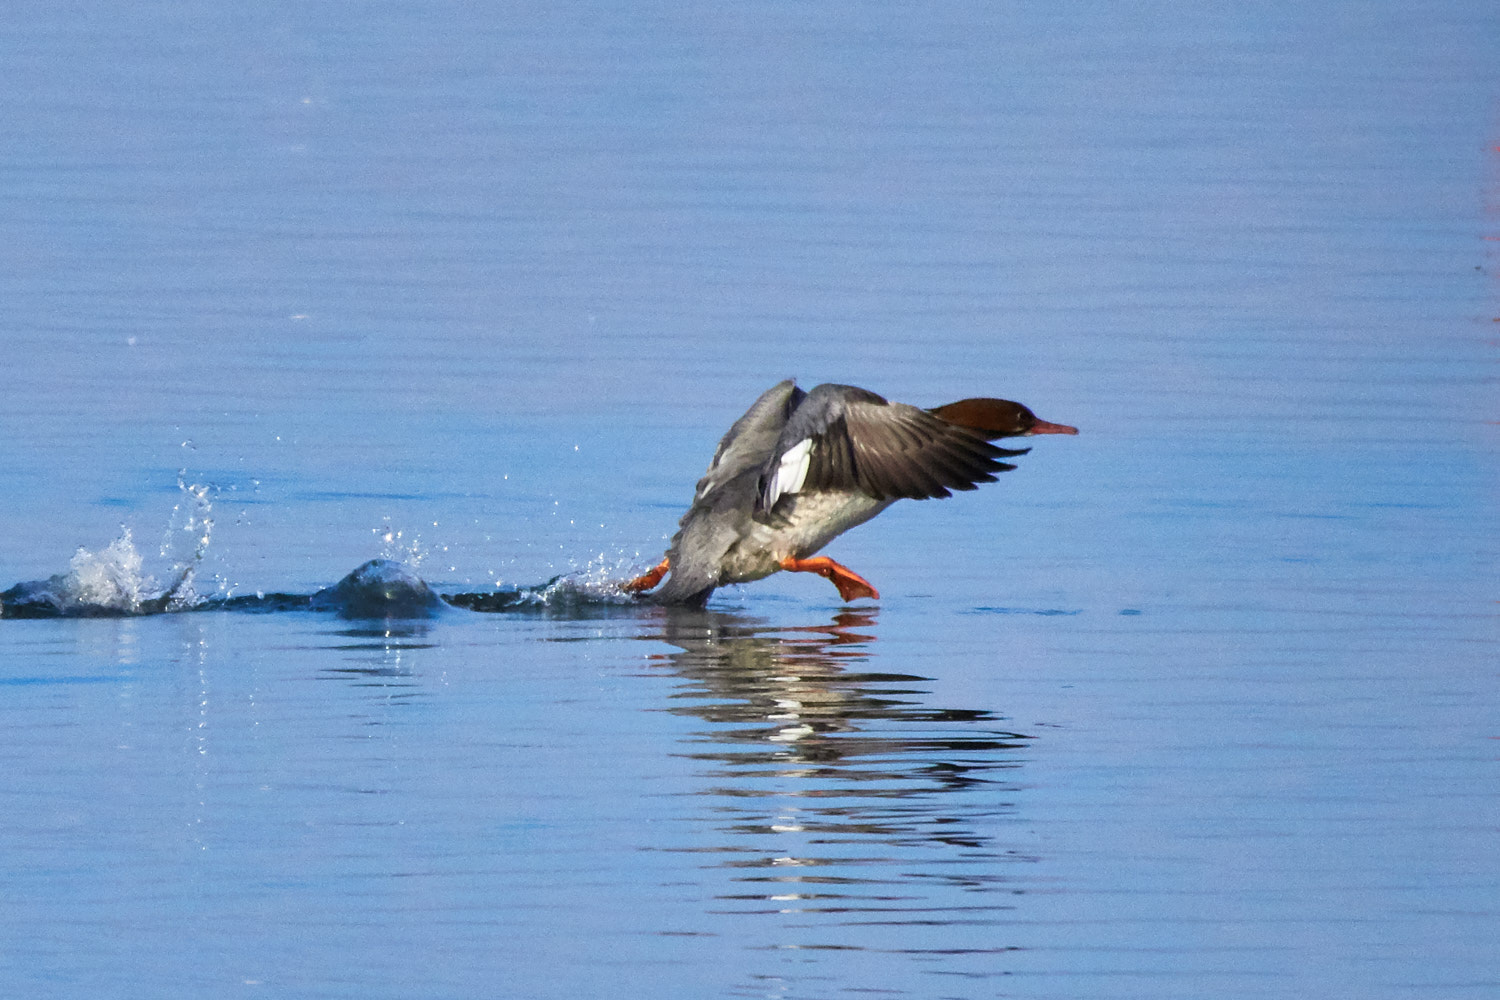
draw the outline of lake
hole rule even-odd
[[[132,608],[184,580],[162,613],[0,620],[0,994],[29,997],[332,997],[1488,998],[1500,994],[1500,446],[1495,374],[1500,314],[1500,13],[1490,4],[1011,6],[974,2],[744,5],[202,4],[16,6],[0,39],[9,92],[0,105],[0,346],[0,587],[46,579],[99,610]],[[918,406],[1001,395],[1081,433],[1040,439],[998,483],[947,501],[904,502],[826,549],[879,587],[881,600],[844,603],[826,580],[794,573],[719,591],[702,612],[619,599],[612,586],[659,560],[721,435],[763,389],[791,377],[854,384]],[[441,594],[527,594],[502,611],[358,619],[297,604],[373,557],[397,561]]]

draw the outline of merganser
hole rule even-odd
[[[951,490],[971,490],[1016,467],[1000,460],[1029,452],[1002,448],[987,443],[998,438],[1047,434],[1078,434],[1075,427],[1043,421],[1018,402],[988,398],[965,399],[929,410],[890,401],[862,388],[826,383],[805,392],[789,379],[767,390],[724,435],[663,560],[651,570],[621,586],[629,593],[645,593],[671,575],[651,599],[662,604],[702,606],[717,587],[761,579],[781,570],[818,573],[832,581],[845,601],[880,597],[870,582],[826,556],[813,555],[841,533],[869,520],[902,498],[921,499],[949,497]]]

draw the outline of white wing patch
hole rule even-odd
[[[765,496],[764,506],[767,511],[773,507],[782,495],[796,493],[802,488],[810,465],[810,458],[814,439],[808,438],[797,443],[783,454]]]

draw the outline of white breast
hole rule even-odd
[[[777,516],[766,522],[752,521],[747,533],[729,549],[721,563],[720,585],[759,579],[780,569],[780,560],[787,557],[806,558],[816,553],[841,533],[872,518],[891,505],[894,500],[878,500],[857,492],[814,492],[797,494],[777,511]]]

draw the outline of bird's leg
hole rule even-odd
[[[628,593],[639,593],[649,590],[657,585],[670,568],[669,559],[664,557],[661,562],[648,572],[621,585],[621,589]]]
[[[780,560],[780,566],[785,570],[797,572],[814,572],[827,578],[834,584],[845,601],[861,598],[879,599],[879,594],[871,584],[853,571],[825,556],[814,557],[809,559],[798,559],[790,556]]]

